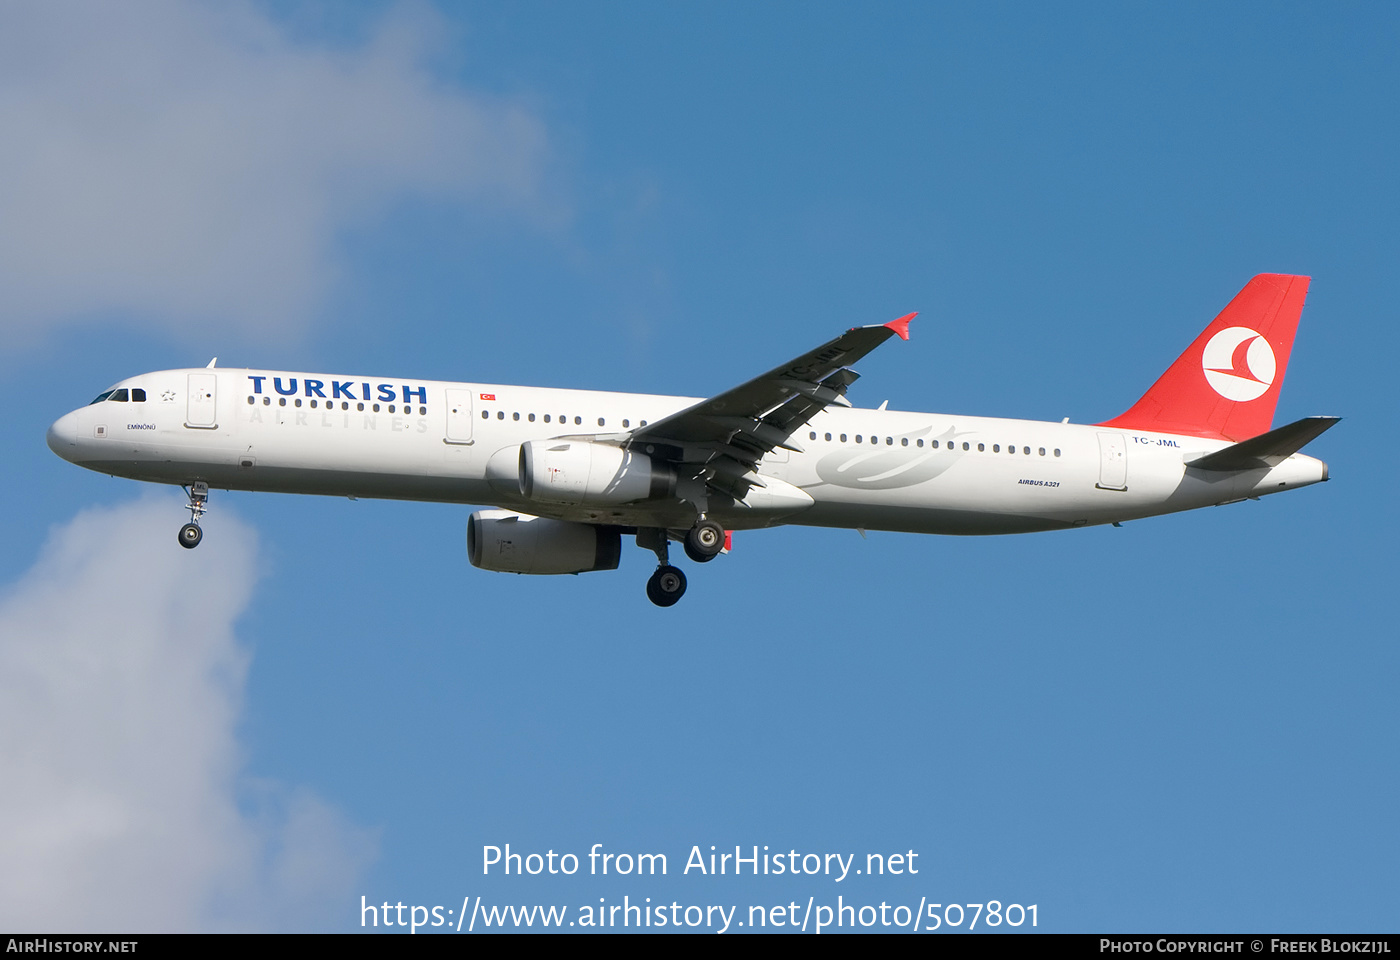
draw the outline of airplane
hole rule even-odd
[[[953,535],[1026,533],[1106,524],[1251,499],[1328,480],[1327,463],[1298,452],[1340,419],[1314,416],[1272,429],[1272,421],[1310,277],[1264,273],[1252,279],[1131,409],[1099,424],[1076,424],[855,408],[845,395],[859,375],[849,366],[894,336],[908,341],[911,314],[881,325],[859,326],[780,366],[709,399],[592,391],[216,367],[168,370],[122,380],[50,426],[46,442],[61,458],[104,474],[184,487],[191,517],[177,535],[184,548],[198,546],[212,488],[487,505],[468,517],[468,560],[479,569],[522,574],[568,574],[617,569],[623,535],[655,553],[658,564],[645,589],[651,602],[669,608],[686,592],[686,575],[669,560],[672,541],[699,564],[729,551],[732,532],[788,524]]]

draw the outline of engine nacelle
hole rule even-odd
[[[677,478],[674,469],[666,465],[655,463],[650,457],[615,446],[585,441],[561,440],[536,440],[521,444],[519,458],[519,482],[521,495],[529,499],[567,505],[600,504],[618,504],[672,496]]]
[[[481,510],[470,515],[467,530],[467,547],[470,563],[476,567],[493,571],[543,575],[566,574],[617,569],[621,553],[621,537],[618,529],[537,517],[500,510]]]

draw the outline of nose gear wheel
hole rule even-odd
[[[189,498],[187,508],[190,512],[191,520],[179,529],[178,540],[181,546],[187,549],[193,549],[202,541],[202,531],[199,521],[207,509],[208,499],[208,483],[203,481],[197,481],[184,488]]]

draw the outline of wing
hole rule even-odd
[[[913,313],[886,324],[854,328],[825,344],[739,386],[633,432],[625,445],[644,448],[651,457],[694,469],[677,471],[706,481],[707,486],[742,501],[753,485],[763,486],[756,472],[759,461],[776,447],[801,452],[791,436],[831,403],[850,405],[843,395],[859,375],[848,367],[894,335],[906,340]]]

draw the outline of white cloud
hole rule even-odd
[[[232,629],[255,584],[256,543],[253,533],[222,512],[218,533],[190,552],[175,543],[169,499],[84,512],[52,535],[39,561],[0,602],[0,928],[59,932],[310,928],[343,915],[375,846],[373,837],[307,791],[247,779],[236,734],[249,658]]]
[[[253,7],[238,3],[198,4],[169,0],[124,4],[56,1],[0,5],[0,330],[8,343],[102,312],[166,330],[215,322],[250,335],[305,326],[336,276],[336,235],[405,196],[479,203],[542,220],[550,215],[542,190],[547,138],[540,120],[520,105],[435,82],[426,60],[443,27],[426,7],[399,8],[359,47],[334,49],[300,42]]]

